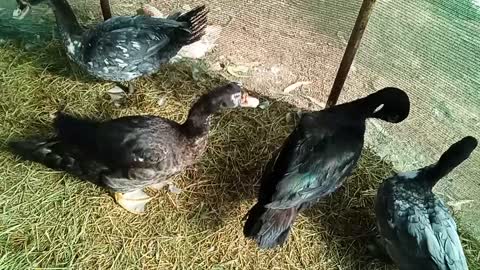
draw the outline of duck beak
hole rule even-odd
[[[258,99],[254,97],[248,95],[248,93],[244,92],[243,91],[241,98],[240,106],[243,107],[245,107],[256,108],[259,104],[260,103]]]
[[[21,0],[17,0],[17,8],[13,11],[12,18],[14,19],[21,20],[29,13],[30,9],[30,4]]]

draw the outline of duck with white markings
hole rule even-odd
[[[199,40],[204,34],[207,23],[208,9],[203,4],[183,14],[176,13],[166,18],[156,18],[149,16],[116,16],[97,24],[92,29],[86,29],[79,24],[73,11],[67,0],[48,0],[55,14],[57,25],[69,58],[87,72],[96,77],[104,80],[116,82],[127,92],[131,94],[134,90],[132,80],[142,76],[154,73],[164,64],[174,57],[183,46],[191,44]],[[14,12],[13,16],[18,19],[22,19],[29,11],[31,6],[39,4],[47,0],[17,0],[17,8]],[[120,84],[128,82],[128,87]]]
[[[311,112],[303,114],[298,125],[286,140],[275,156],[270,160],[262,177],[257,203],[248,213],[246,222],[244,226],[244,235],[256,241],[260,248],[265,249],[282,245],[286,240],[293,224],[299,212],[311,206],[318,200],[330,194],[339,188],[355,166],[360,156],[364,143],[364,136],[366,128],[366,119],[371,118],[381,119],[393,123],[402,122],[409,114],[410,105],[408,95],[402,90],[395,88],[385,88],[363,98],[347,103],[328,108],[321,111]]]
[[[83,119],[61,113],[58,113],[53,125],[56,131],[56,137],[49,139],[35,139],[10,142],[10,146],[12,151],[25,159],[41,163],[51,168],[68,172],[112,191],[117,202],[128,211],[138,214],[144,212],[145,205],[151,199],[142,189],[148,187],[158,189],[172,182],[168,179],[198,161],[206,149],[211,116],[223,108],[248,107],[257,107],[259,103],[258,99],[249,96],[234,82],[217,88],[202,96],[190,109],[187,120],[182,124],[164,118],[153,116],[128,116],[104,122],[90,119]]]
[[[378,229],[380,235],[376,246],[370,246],[371,251],[378,256],[392,260],[399,266],[400,270],[468,270],[467,262],[463,250],[455,222],[444,202],[431,191],[437,182],[466,160],[478,145],[478,141],[474,137],[468,136],[454,144],[444,153],[436,163],[418,170],[399,174],[385,180],[379,188],[376,199],[375,208]]]

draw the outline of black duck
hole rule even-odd
[[[141,76],[152,74],[171,59],[184,46],[199,40],[204,33],[207,23],[207,15],[208,11],[205,6],[199,6],[183,14],[176,13],[166,18],[156,18],[149,16],[116,16],[99,23],[87,30],[79,24],[73,11],[67,0],[48,0],[55,14],[58,28],[66,49],[67,56],[75,63],[92,76],[105,80],[120,83],[129,82]],[[47,0],[17,0],[18,7],[13,14],[15,18],[21,19],[29,12],[30,6],[39,4]],[[128,91],[125,86],[121,87],[129,93],[133,93],[133,85],[128,83]]]
[[[473,137],[466,137],[453,145],[440,157],[439,161],[431,165],[415,171],[400,173],[384,181],[378,190],[375,207],[378,228],[380,235],[377,250],[372,250],[378,255],[382,255],[383,259],[390,258],[399,266],[400,270],[468,270],[467,263],[457,231],[456,223],[442,200],[433,193],[432,189],[437,182],[468,158],[479,142]]]
[[[257,204],[249,211],[247,220],[244,227],[245,236],[254,239],[261,248],[272,248],[283,244],[286,240],[298,213],[339,188],[355,166],[360,156],[364,143],[365,123],[367,118],[376,118],[395,123],[401,122],[408,116],[410,105],[408,95],[403,91],[396,88],[386,88],[357,100],[320,111],[303,114],[298,125],[286,140],[279,151],[268,164],[261,181]]]
[[[193,105],[189,112],[187,120],[182,124],[163,118],[154,116],[129,116],[103,122],[89,119],[82,119],[61,113],[57,115],[53,125],[56,131],[56,136],[51,139],[39,139],[11,142],[10,146],[13,151],[25,159],[41,163],[53,169],[63,170],[106,188],[115,193],[115,198],[118,203],[127,210],[134,213],[142,213],[146,204],[151,198],[142,191],[144,187],[160,188],[169,182],[169,178],[195,163],[202,155],[207,145],[209,127],[211,116],[222,108],[249,107],[256,107],[259,100],[244,93],[237,84],[231,83],[224,86],[219,87],[204,95]]]

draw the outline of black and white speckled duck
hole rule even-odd
[[[395,123],[403,121],[409,114],[410,105],[408,95],[402,90],[395,88],[385,88],[363,98],[320,111],[303,114],[298,125],[286,140],[279,152],[269,163],[262,178],[257,203],[249,212],[244,228],[244,235],[255,240],[260,248],[272,248],[284,243],[297,216],[300,211],[311,206],[318,200],[330,194],[340,187],[345,179],[351,172],[359,159],[363,146],[367,118],[376,118]]]
[[[52,139],[37,139],[13,142],[10,143],[12,151],[25,159],[41,163],[53,169],[63,170],[108,189],[114,192],[116,201],[127,210],[134,213],[143,213],[145,205],[151,198],[142,191],[144,187],[160,188],[166,184],[170,184],[169,178],[197,161],[203,153],[206,148],[211,115],[223,108],[248,107],[258,107],[258,99],[243,93],[238,85],[231,83],[224,86],[219,87],[202,96],[191,108],[187,119],[183,125],[164,118],[153,116],[128,116],[104,122],[100,122],[89,119],[82,119],[59,113],[54,122],[57,136]]]
[[[161,65],[169,61],[184,46],[192,43],[200,39],[204,33],[206,27],[208,10],[204,5],[195,8],[184,14],[177,13],[166,18],[156,18],[148,16],[123,16],[113,17],[96,25],[90,29],[84,29],[78,22],[71,7],[66,0],[48,0],[54,11],[59,31],[62,37],[68,57],[90,74],[101,79],[120,83],[129,82],[138,77],[156,72]],[[46,0],[17,0],[18,7],[13,16],[20,19],[28,13],[31,5],[38,4]],[[131,83],[129,83],[130,92],[134,90]]]
[[[468,268],[466,260],[458,234],[456,224],[442,200],[433,193],[432,189],[437,182],[468,158],[478,143],[475,138],[468,136],[451,146],[440,158],[436,163],[415,171],[398,174],[384,181],[380,187],[377,194],[375,209],[380,238],[376,252],[378,254],[387,255],[399,266],[400,270],[467,270]]]

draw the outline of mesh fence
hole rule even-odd
[[[411,97],[413,104],[411,117],[404,124],[392,126],[380,126],[371,133],[370,140],[376,148],[401,169],[412,169],[434,161],[452,143],[467,135],[479,136],[480,98],[480,35],[480,5],[479,1],[462,0],[458,1],[380,1],[375,10],[364,41],[359,53],[357,63],[364,68],[366,76],[359,80],[370,83],[375,87],[393,85],[406,89]],[[442,193],[451,205],[458,205],[461,201],[474,200],[473,204],[461,208],[462,224],[474,231],[476,236],[480,237],[480,212],[476,209],[480,206],[477,195],[480,190],[480,151],[475,151],[470,161],[438,184],[437,192]],[[353,76],[349,79],[354,84],[357,76]],[[350,93],[358,92],[352,89]]]
[[[480,0],[408,0],[400,1],[382,0],[376,4],[361,46],[339,101],[344,102],[386,86],[396,86],[407,91],[413,104],[411,115],[405,122],[397,125],[383,124],[376,121],[369,124],[368,143],[384,158],[393,162],[399,170],[415,169],[434,161],[451,144],[466,135],[480,137]],[[358,11],[362,1],[340,0],[249,0],[243,1],[215,0],[209,2],[211,23],[223,28],[215,50],[207,57],[213,68],[221,65],[232,71],[242,72],[241,80],[249,87],[259,92],[293,103],[301,108],[318,109],[324,105]],[[480,151],[476,151],[467,163],[438,184],[437,192],[444,195],[447,201],[458,207],[464,201],[474,201],[461,207],[461,223],[480,238],[480,202],[477,198],[480,191]],[[1,0],[3,9],[1,19],[2,35],[23,37],[25,44],[41,44],[37,40],[49,40],[52,36],[54,25],[52,13],[46,7],[34,9],[35,15],[11,27],[12,23],[9,15],[15,4],[13,0]],[[81,20],[85,22],[97,20],[101,17],[97,0],[69,1],[74,5]],[[167,1],[157,0],[149,2],[166,13],[172,10],[192,7],[200,3],[193,1]],[[112,2],[114,14],[133,14],[140,5],[137,1],[116,0]],[[302,87],[288,93],[283,90],[295,82],[308,82]]]

